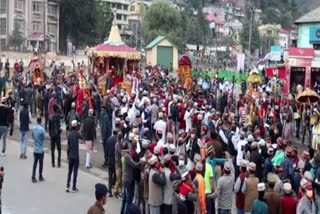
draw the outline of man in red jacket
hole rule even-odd
[[[285,183],[283,188],[284,192],[284,196],[282,196],[282,214],[295,214],[296,212],[297,201],[296,200],[292,195],[292,187],[290,183]]]

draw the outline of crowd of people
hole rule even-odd
[[[12,81],[16,82],[6,98],[2,95],[0,109],[0,136],[3,140],[2,155],[5,156],[7,133],[14,134],[14,120],[18,121],[21,138],[21,159],[26,159],[29,134],[34,142],[34,159],[32,182],[38,182],[36,175],[37,166],[39,162],[39,181],[44,181],[43,172],[44,140],[50,138],[51,157],[52,167],[61,167],[61,137],[64,131],[67,135],[68,177],[65,192],[78,192],[77,175],[79,164],[79,143],[84,143],[86,147],[85,168],[92,168],[91,158],[93,149],[97,143],[102,142],[104,160],[103,167],[107,167],[108,179],[108,188],[98,183],[96,188],[111,197],[121,198],[121,214],[141,213],[146,214],[178,213],[183,214],[201,214],[254,213],[299,213],[320,213],[320,154],[318,150],[317,133],[318,121],[312,121],[313,115],[318,114],[317,104],[298,104],[294,99],[295,94],[284,96],[279,82],[265,78],[263,84],[253,86],[243,83],[241,85],[216,78],[212,79],[194,76],[192,85],[187,88],[183,88],[183,82],[167,72],[156,67],[148,67],[144,73],[139,75],[132,74],[132,90],[127,92],[118,85],[109,88],[104,97],[92,89],[90,97],[84,99],[81,114],[77,111],[76,97],[62,90],[51,80],[52,84],[35,88],[30,83],[25,90],[24,84],[13,77]],[[98,203],[88,213],[104,213],[106,198],[103,194],[96,194]],[[62,80],[68,87],[77,84],[76,77],[67,79],[63,73]],[[30,129],[31,117],[37,117],[37,124]],[[66,123],[66,130],[62,130],[62,123]],[[302,140],[303,147],[299,142],[302,134]],[[46,122],[42,126],[42,117]]]

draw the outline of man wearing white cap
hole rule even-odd
[[[256,169],[256,164],[252,162],[251,161],[248,165],[249,176],[250,177],[246,178],[241,190],[245,195],[245,205],[244,210],[245,208],[245,213],[250,213],[252,209],[254,200],[256,200],[258,197],[257,184],[258,186],[259,180],[255,175]]]
[[[216,189],[212,196],[213,198],[217,198],[218,202],[218,213],[231,214],[232,205],[233,197],[234,174],[234,168],[232,163],[230,160],[224,163],[224,175],[219,178]]]
[[[157,120],[153,127],[155,131],[156,130],[160,130],[162,134],[161,138],[162,138],[163,141],[165,141],[166,129],[166,123],[163,119],[164,116],[162,112],[159,113],[159,117],[158,122]]]
[[[160,208],[163,204],[164,200],[163,189],[166,183],[165,173],[161,172],[156,168],[157,158],[156,156],[152,156],[149,160],[148,162],[150,166],[149,179],[149,190],[148,203],[150,207],[150,214],[160,214]]]
[[[91,109],[90,108],[88,112],[88,116],[83,122],[83,137],[85,141],[87,149],[86,158],[86,165],[85,163],[86,168],[91,168],[91,154],[93,150],[93,144],[96,138],[96,129],[92,127],[95,127],[95,122],[93,118],[93,110]]]
[[[240,139],[237,144],[237,154],[236,161],[237,167],[240,167],[241,162],[243,158],[243,154],[245,151],[245,147],[248,142],[247,141],[245,138],[245,133],[244,131],[240,131]],[[251,137],[253,138],[252,135]]]
[[[259,197],[258,195],[258,199],[254,200],[253,204],[253,208],[252,209],[251,214],[268,214],[268,207],[266,203],[264,202],[265,184],[263,183],[258,183],[256,187],[258,191]]]
[[[69,192],[71,178],[72,172],[73,174],[73,184],[72,189],[73,193],[78,191],[77,186],[77,179],[79,163],[79,142],[82,138],[81,134],[77,131],[78,121],[76,120],[71,121],[72,128],[69,133],[67,139],[67,155],[69,164],[68,171],[67,185],[66,192]]]
[[[294,213],[296,212],[297,202],[296,198],[293,195],[292,187],[290,183],[285,183],[283,187],[284,195],[283,194],[281,201],[282,199],[282,214],[289,214]]]

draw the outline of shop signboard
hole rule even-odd
[[[304,67],[311,66],[311,64],[312,60],[310,59],[293,58],[292,58],[289,58],[289,65],[292,67]]]
[[[310,30],[310,43],[320,43],[320,26],[316,26],[318,27],[311,27]]]
[[[281,59],[281,54],[282,50],[281,46],[271,46],[271,50],[270,59],[272,61],[280,61]]]
[[[314,56],[313,60],[316,61],[320,61],[320,50],[315,50],[314,52]]]
[[[311,66],[313,68],[320,68],[320,59],[319,61],[313,60]]]
[[[311,58],[311,60],[314,56],[314,49],[312,48],[302,48],[290,47],[288,51],[289,53],[289,57],[300,58]]]

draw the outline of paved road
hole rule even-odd
[[[44,172],[45,182],[37,183],[35,184],[31,182],[31,176],[33,160],[32,153],[32,148],[28,147],[28,159],[24,160],[20,160],[18,156],[20,149],[18,142],[11,140],[8,141],[7,157],[0,157],[0,165],[5,166],[5,178],[3,186],[2,194],[3,214],[42,214],[71,213],[86,213],[87,209],[93,204],[95,199],[94,192],[94,185],[98,182],[107,183],[105,179],[102,179],[82,170],[79,171],[78,180],[78,187],[80,191],[77,193],[66,193],[65,191],[67,171],[67,163],[62,163],[62,168],[52,168],[49,156],[49,154],[45,154],[44,163]],[[119,213],[120,207],[120,200],[114,199],[108,199],[108,202],[106,206],[107,213]]]

